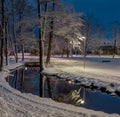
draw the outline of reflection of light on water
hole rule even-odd
[[[79,104],[84,104],[85,102],[85,100],[81,99],[81,96],[80,98],[77,102],[76,100],[76,104],[81,105]]]
[[[68,81],[69,84],[73,83],[71,82],[73,81]]]
[[[84,104],[86,102],[83,100],[82,99],[81,104]]]
[[[27,70],[27,67],[25,67],[25,70]]]

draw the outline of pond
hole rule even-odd
[[[14,71],[12,72],[11,73],[10,77],[6,78],[6,79],[11,86],[16,89],[22,92],[27,93],[31,93],[35,95],[37,95],[41,97],[45,97],[52,98],[53,100],[66,103],[71,104],[98,111],[102,111],[108,113],[115,113],[120,114],[120,97],[115,96],[111,96],[105,93],[103,93],[97,90],[92,90],[87,88],[87,89],[77,84],[74,84],[68,81],[59,79],[55,77],[47,77],[39,74],[39,68],[35,67],[28,67],[30,68],[25,67]]]

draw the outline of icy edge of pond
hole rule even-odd
[[[9,66],[5,68],[1,73],[0,71],[0,117],[59,117],[57,116],[65,117],[69,117],[67,116],[74,117],[94,117],[92,116],[99,117],[103,117],[101,116],[108,117],[119,117],[119,115],[115,114],[107,114],[103,112],[99,112],[87,109],[81,108],[82,107],[77,107],[70,105],[56,102],[50,99],[42,98],[39,97],[31,94],[21,93],[18,91],[9,86],[10,85],[6,82],[5,77],[6,77],[10,74],[9,69],[13,69],[18,67],[24,64],[20,64],[15,64],[9,67]]]
[[[71,83],[75,83],[85,87],[88,88],[102,90],[100,91],[105,92],[111,95],[116,95],[120,96],[120,84],[112,82],[113,83],[103,81],[98,79],[90,78],[82,77],[73,75],[69,73],[48,73],[44,71],[41,73],[48,76],[54,76],[60,79],[63,79],[69,81]]]

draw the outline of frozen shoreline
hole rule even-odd
[[[101,116],[108,117],[119,117],[119,115],[115,114],[107,114],[103,112],[99,112],[83,108],[61,103],[58,103],[50,99],[45,98],[41,98],[37,96],[35,96],[31,94],[23,94],[9,86],[10,85],[6,82],[5,77],[7,77],[9,74],[9,69],[15,68],[20,66],[24,64],[18,63],[20,64],[14,64],[9,67],[5,68],[5,70],[4,71],[0,73],[0,117],[60,117],[58,116],[65,117],[95,117],[93,116],[99,117],[103,117]],[[53,73],[56,71],[52,70],[54,71],[49,71],[49,68],[47,68],[46,72]],[[59,73],[59,70],[58,71]]]

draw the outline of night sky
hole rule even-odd
[[[82,12],[90,14],[92,14],[97,18],[104,24],[108,24],[114,21],[120,21],[120,0],[66,0],[66,3],[72,5],[75,9],[78,12]]]

